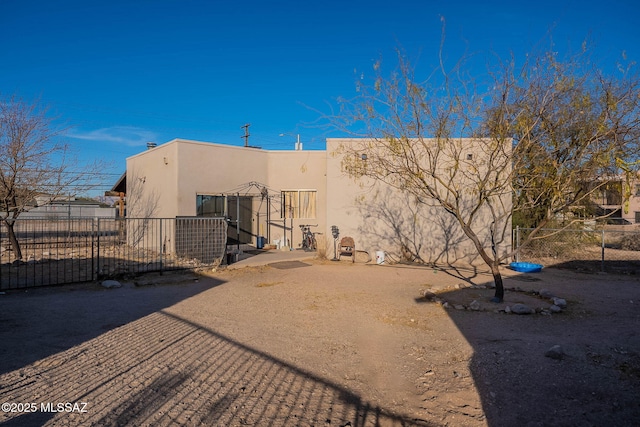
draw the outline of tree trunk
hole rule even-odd
[[[475,232],[462,220],[458,216],[457,218],[464,232],[473,242],[479,254],[488,267],[489,266],[494,279],[495,287],[495,294],[491,301],[492,302],[502,302],[504,297],[504,289],[502,277],[499,268],[500,264],[499,260],[495,255],[495,250],[493,257],[489,256],[483,246]]]
[[[499,263],[493,262],[490,267],[491,267],[491,272],[493,276],[495,285],[495,294],[491,301],[498,303],[503,301],[504,295],[504,289],[502,277],[499,268]]]
[[[10,243],[16,260],[22,260],[22,255],[21,248],[15,233],[14,228],[15,221],[12,219],[8,221],[5,218],[4,223],[7,230]]]

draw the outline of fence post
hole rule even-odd
[[[100,262],[100,218],[97,218],[97,245],[96,251],[97,249],[96,259],[95,280],[99,280]]]
[[[160,233],[159,232],[160,236],[159,242],[160,248],[159,246],[160,260],[160,272],[162,275],[163,269],[163,249],[162,244],[163,238],[162,234],[163,226],[163,220],[161,217],[159,221]]]
[[[601,272],[605,273],[605,229],[603,228],[601,232]]]
[[[92,218],[91,224],[92,228],[90,236],[91,240],[91,280],[96,280],[96,260],[95,247],[96,229],[98,218]]]
[[[516,246],[515,261],[518,262],[519,262],[519,256],[520,238],[520,233],[519,226],[516,226],[516,231],[515,229],[516,237]]]

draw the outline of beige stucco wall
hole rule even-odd
[[[631,195],[629,199],[629,203],[626,212],[623,205],[622,213],[622,217],[626,220],[631,224],[636,224],[636,212],[640,212],[640,180],[636,179],[631,186]]]
[[[177,160],[178,144],[174,141],[140,153],[127,159],[127,216],[138,218],[146,217],[165,218],[173,218],[178,215],[178,209],[176,196],[178,188],[178,167]]]
[[[326,175],[326,151],[306,150],[298,151],[271,151],[267,153],[269,159],[267,168],[269,188],[279,192],[283,190],[315,190],[317,194],[316,218],[295,218],[286,220],[286,238],[292,248],[300,247],[302,236],[299,226],[303,224],[318,225],[310,229],[315,232],[326,233],[326,211],[325,207],[327,202]],[[285,237],[284,220],[281,220],[280,206],[274,206],[271,217],[272,221],[271,236],[273,240]]]
[[[351,236],[356,240],[357,247],[375,257],[376,251],[384,251],[398,259],[402,257],[402,244],[428,262],[477,262],[476,251],[453,217],[437,205],[417,204],[415,199],[385,185],[365,179],[354,180],[342,172],[340,155],[336,155],[337,146],[351,141],[346,139],[327,139],[327,151],[273,151],[183,140],[174,140],[127,159],[128,216],[136,216],[155,205],[152,217],[196,216],[196,195],[249,194],[254,196],[251,230],[253,235],[267,235],[270,230],[271,241],[285,237],[293,248],[299,247],[301,242],[300,224],[318,225],[311,229],[324,234],[328,256],[333,257],[332,224],[340,228],[340,237]],[[280,194],[281,190],[315,190],[317,194],[316,218],[281,219]],[[269,189],[271,227],[266,229],[267,203],[259,196],[261,187]],[[479,225],[489,220],[486,213],[482,213],[477,220]],[[510,233],[502,244],[505,249],[511,245]],[[505,207],[510,209],[510,193],[505,199]],[[479,233],[485,242],[489,237],[487,233]]]
[[[336,139],[327,139],[327,226],[336,225],[340,230],[340,237],[350,236],[355,239],[356,247],[366,251],[374,258],[377,251],[385,252],[396,260],[400,260],[411,253],[419,255],[423,261],[437,263],[448,263],[461,262],[471,264],[482,263],[472,242],[465,236],[455,218],[434,202],[416,203],[415,196],[404,194],[387,185],[364,178],[352,179],[344,173],[341,166],[342,158],[337,149],[343,144],[361,144],[363,140]],[[481,240],[489,242],[488,227],[482,227],[483,222],[491,222],[490,216],[486,210],[480,213],[474,225],[479,232]],[[505,254],[511,245],[511,235],[509,231],[498,250]],[[468,152],[478,156],[483,150],[474,150],[468,141],[462,141],[465,147],[464,156]],[[511,210],[511,193],[504,195],[505,210]],[[403,244],[408,250],[402,250]]]
[[[326,151],[271,151],[247,147],[241,147],[177,139],[127,159],[128,204],[133,208],[128,211],[130,218],[145,214],[154,217],[196,216],[196,195],[254,195],[251,230],[253,235],[267,235],[267,202],[259,197],[261,187],[268,187],[271,204],[271,241],[285,237],[284,223],[280,214],[280,190],[317,190],[317,201],[316,218],[298,218],[287,221],[286,239],[294,248],[299,246],[301,241],[300,224],[318,224],[313,231],[323,231],[325,227],[326,183]],[[158,206],[152,211],[148,208],[153,205]],[[144,182],[136,177],[145,177]]]
[[[267,160],[267,152],[256,148],[230,146],[217,144],[180,140],[178,144],[178,167],[177,210],[179,216],[196,216],[196,198],[197,194],[206,195],[231,194],[236,192],[245,184],[251,182],[265,183],[267,175],[266,168]]]

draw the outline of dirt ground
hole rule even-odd
[[[549,268],[537,274],[521,275],[505,269],[506,302],[491,304],[490,276],[474,270],[437,269],[407,265],[392,266],[311,260],[287,261],[266,266],[192,274],[146,275],[115,289],[105,289],[94,283],[0,294],[0,424],[4,426],[119,426],[128,425],[151,426],[268,426],[628,426],[640,424],[640,283],[637,277],[581,273]],[[543,288],[568,302],[561,313],[548,313],[551,302],[538,294]],[[518,302],[537,310],[536,314],[520,315],[507,313]],[[544,356],[556,344],[564,350],[561,359]]]

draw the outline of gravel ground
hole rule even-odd
[[[394,266],[308,260],[198,274],[147,275],[116,289],[104,289],[94,283],[0,294],[0,403],[4,403],[0,418],[2,426],[123,426],[269,425],[314,426],[571,426],[638,425],[640,414],[640,285],[636,277],[580,274],[551,268],[535,275],[520,275],[505,269],[507,291],[504,304],[489,303],[491,277],[481,272],[402,265]],[[545,313],[551,303],[537,293],[543,288],[568,301],[562,313],[519,315],[504,313],[519,302]],[[562,359],[544,356],[554,344],[563,347]]]

